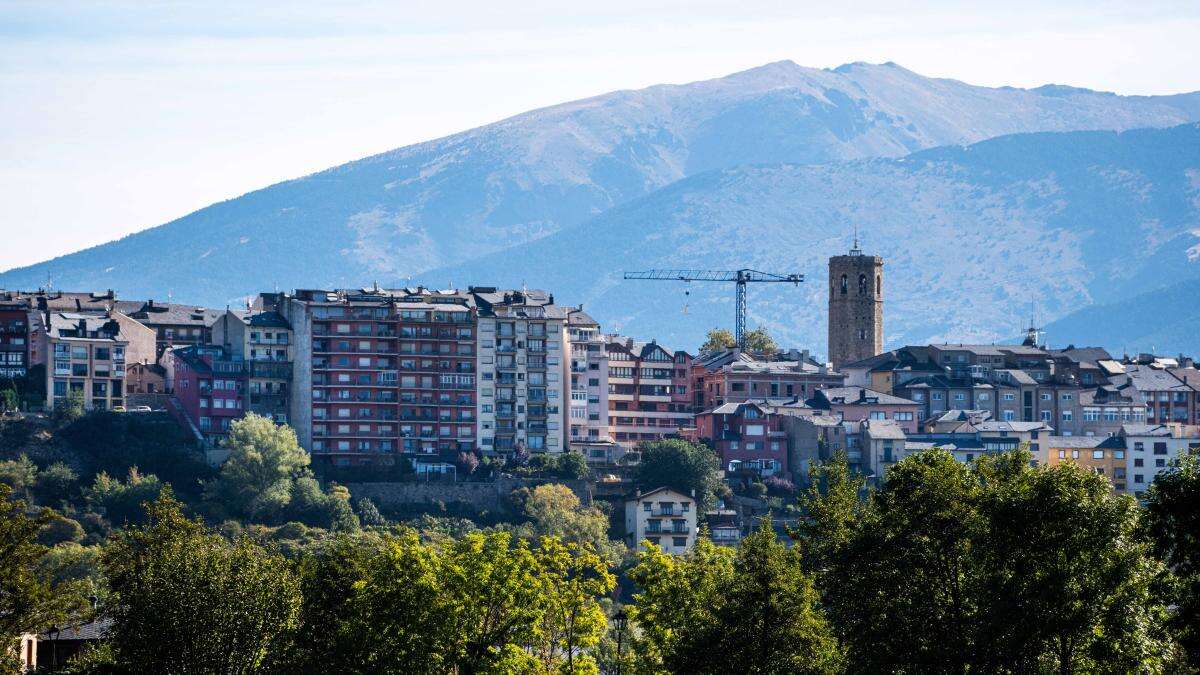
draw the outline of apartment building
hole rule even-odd
[[[1200,396],[1200,390],[1186,380],[1176,376],[1172,370],[1161,364],[1153,362],[1124,363],[1124,375],[1128,384],[1140,397],[1146,408],[1145,423],[1150,424],[1192,424],[1200,422],[1197,409],[1197,401]]]
[[[178,405],[175,412],[183,415],[192,428],[198,431],[210,444],[219,445],[228,435],[232,422],[244,416],[248,408],[247,392],[249,376],[249,366],[242,357],[226,347],[211,345],[192,345],[172,348],[168,353],[171,359],[174,379],[174,398]]]
[[[401,458],[417,468],[443,464],[461,452],[474,450],[476,443],[476,310],[471,294],[452,290],[436,291],[420,287],[403,289],[297,290],[293,296],[275,299],[292,331],[293,385],[289,417],[301,443],[316,459],[340,466],[369,465],[391,466]]]
[[[683,350],[671,351],[654,342],[637,342],[630,338],[608,334],[605,347],[609,364],[609,426],[612,439],[628,449],[640,442],[656,440],[677,434],[679,430],[692,424],[691,400],[689,392],[689,372],[692,366],[692,356]]]
[[[777,476],[789,477],[791,473],[788,434],[784,427],[783,415],[777,414],[769,401],[726,403],[696,415],[694,428],[686,431],[685,436],[708,443],[720,456],[723,469],[732,474],[750,473],[760,477]]]
[[[580,308],[568,309],[567,322],[570,351],[569,369],[570,387],[570,402],[568,412],[568,446],[572,451],[581,453],[591,465],[599,467],[624,464],[625,450],[613,441],[609,429],[609,364],[606,343],[598,322]]]
[[[920,406],[914,401],[861,387],[834,387],[817,390],[807,402],[808,407],[825,414],[832,415],[844,421],[855,422],[866,420],[877,421],[889,420],[895,423],[906,433],[912,434],[918,431],[917,413]]]
[[[771,355],[755,354],[735,349],[728,349],[702,355],[695,359],[689,371],[692,411],[698,412],[727,403],[733,403],[760,398],[808,398],[818,389],[843,386],[844,377],[811,357],[807,350],[792,350]]]
[[[1123,493],[1127,491],[1128,475],[1126,452],[1126,444],[1123,438],[1116,436],[1073,436],[1069,437],[1057,436],[1048,436],[1043,438],[1041,452],[1035,454],[1035,459],[1048,466],[1053,466],[1066,463],[1073,463],[1088,471],[1104,476],[1108,479],[1116,492]]]
[[[538,289],[502,290],[491,287],[471,287],[470,292],[477,308],[479,371],[478,403],[479,445],[484,453],[496,455],[522,455],[526,453],[558,453],[566,449],[570,394],[568,372],[571,350],[568,340],[568,308],[554,304],[554,296]]]
[[[639,492],[625,502],[625,523],[626,541],[631,548],[644,549],[645,542],[653,543],[667,553],[682,554],[691,550],[695,543],[697,528],[697,510],[695,498],[666,487],[661,487],[644,493]]]
[[[0,381],[18,379],[27,376],[30,365],[30,323],[29,318],[31,305],[28,299],[19,297],[16,293],[4,292],[0,294]]]
[[[1159,474],[1167,470],[1174,459],[1193,448],[1200,448],[1200,426],[1180,424],[1129,424],[1122,427],[1118,437],[1123,441],[1126,452],[1126,474],[1128,478],[1128,491],[1140,498]]]
[[[101,314],[54,312],[48,313],[46,323],[46,351],[53,364],[46,369],[47,407],[52,407],[65,401],[73,392],[81,395],[86,409],[108,409],[124,405],[125,393],[126,364],[152,361],[154,356],[154,331],[117,311]]]
[[[248,373],[248,411],[271,418],[278,423],[287,423],[290,404],[294,336],[290,325],[282,314],[276,311],[239,312],[228,310],[210,325],[212,342],[227,349],[247,363]]]
[[[156,354],[149,362],[154,362],[164,354],[166,350],[177,346],[204,345],[212,343],[211,324],[227,311],[212,309],[194,305],[164,303],[153,300],[119,300],[114,297],[112,301],[114,308],[155,331],[156,341]]]

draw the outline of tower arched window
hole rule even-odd
[[[877,275],[876,280],[876,296],[881,296],[881,275]]]
[[[842,294],[846,294],[848,290],[848,279],[847,275],[843,274],[840,280],[840,291]]]
[[[867,279],[865,274],[860,274],[858,282],[858,291],[860,295],[864,295],[867,291]]]

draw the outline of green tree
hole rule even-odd
[[[821,587],[837,557],[848,546],[867,514],[867,503],[863,499],[866,481],[862,476],[851,472],[845,453],[839,452],[831,461],[822,463],[814,463],[809,469],[809,489],[798,498],[801,515],[794,530],[789,533],[801,542],[800,549],[804,555],[807,570],[816,575],[817,585]]]
[[[39,471],[34,486],[34,493],[39,503],[43,505],[58,505],[64,502],[70,502],[77,496],[79,476],[71,467],[61,462],[57,462]]]
[[[609,525],[607,515],[595,507],[584,507],[575,492],[562,484],[546,484],[535,487],[524,502],[523,510],[533,523],[536,534],[545,537],[553,537],[569,543],[589,546],[609,558],[615,558],[619,551],[610,550],[620,545],[609,541],[607,534]]]
[[[249,673],[261,671],[268,654],[284,645],[286,633],[294,627],[300,603],[298,581],[283,557],[264,550],[243,537],[231,543],[185,515],[167,487],[154,503],[147,505],[147,524],[117,534],[103,556],[103,568],[113,594],[107,610],[113,619],[112,640],[118,659],[136,672],[213,673]]]
[[[701,512],[712,505],[716,491],[721,485],[720,463],[715,453],[705,446],[678,439],[664,439],[664,440],[640,443],[641,461],[636,470],[635,482],[641,490],[650,490],[665,486],[689,495],[694,494]]]
[[[773,354],[778,352],[778,346],[775,341],[768,333],[765,329],[760,327],[756,329],[748,331],[745,336],[747,350],[754,352],[766,354]]]
[[[980,524],[977,509],[980,486],[976,475],[946,452],[937,450],[911,455],[890,469],[880,490],[874,494],[865,511],[859,515],[847,502],[856,482],[845,477],[825,476],[835,488],[815,505],[805,505],[810,513],[822,514],[810,531],[831,534],[833,541],[823,544],[807,538],[801,543],[815,546],[816,562],[825,568],[818,571],[826,611],[840,639],[849,647],[848,660],[851,670],[878,672],[966,672],[972,660],[972,621],[975,609],[971,588],[976,572],[970,544]]]
[[[730,330],[714,328],[707,333],[705,342],[699,348],[700,353],[716,352],[725,349],[730,349],[736,346],[736,341],[734,336]]]
[[[1048,468],[1030,469],[1028,453],[1018,452],[981,460],[980,472],[989,478],[979,504],[984,528],[973,544],[981,575],[977,603],[979,624],[975,646],[978,667],[988,671],[1007,669],[1030,672],[1047,669],[1064,674],[1085,671],[1133,672],[1154,667],[1170,649],[1160,623],[1162,608],[1151,597],[1151,586],[1157,567],[1138,535],[1138,509],[1131,497],[1113,495],[1108,479],[1069,463]]]
[[[56,402],[52,414],[53,421],[60,427],[68,425],[82,418],[86,412],[85,407],[85,398],[83,392],[79,390],[72,389],[63,400]]]
[[[73,588],[66,584],[50,584],[38,571],[48,549],[36,540],[48,517],[44,515],[33,517],[27,514],[27,504],[21,500],[12,499],[12,490],[8,485],[0,484],[0,666],[4,666],[12,648],[23,633],[41,631],[53,623],[61,621],[73,610],[78,607],[79,599]]]
[[[113,525],[141,522],[146,513],[142,504],[156,500],[164,488],[163,484],[156,476],[141,474],[136,467],[131,467],[125,481],[113,478],[102,472],[96,476],[92,486],[85,491],[84,496],[88,503],[102,512]]]
[[[362,524],[370,526],[386,526],[388,523],[387,519],[382,515],[372,500],[364,497],[358,500],[357,504],[358,508],[358,513]]]
[[[769,524],[764,524],[742,542],[735,554],[701,539],[693,552],[681,559],[666,555],[651,545],[630,574],[642,589],[630,611],[640,630],[638,651],[645,670],[696,673],[820,673],[837,672],[842,661],[838,645],[818,606],[819,597],[808,574],[803,571],[800,553],[779,542]]]
[[[32,497],[33,491],[37,481],[38,471],[36,464],[29,459],[26,455],[22,454],[15,460],[0,461],[0,484],[7,485],[11,490],[12,494],[24,500],[28,500]]]
[[[280,511],[291,501],[294,480],[308,475],[309,456],[299,445],[293,430],[285,425],[278,425],[268,418],[253,414],[249,414],[232,424],[225,445],[230,454],[221,467],[218,478],[208,484],[206,491],[211,500],[227,507],[235,513],[251,516]]]
[[[598,646],[607,626],[607,620],[598,599],[610,593],[615,585],[615,577],[609,572],[607,562],[588,545],[565,544],[554,538],[547,537],[542,539],[535,553],[538,564],[538,579],[543,584],[545,604],[539,629],[531,646],[539,661],[543,672],[590,673],[599,671],[592,652]]]
[[[1158,558],[1164,561],[1169,571],[1164,573],[1161,581],[1166,603],[1173,608],[1169,617],[1169,624],[1186,654],[1191,668],[1200,672],[1200,534],[1200,448],[1194,448],[1180,457],[1167,471],[1159,474],[1146,494],[1145,528]]]

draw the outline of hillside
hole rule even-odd
[[[867,252],[885,257],[886,341],[888,347],[930,341],[993,341],[1019,333],[1034,312],[1041,320],[1052,320],[1089,305],[1115,303],[1200,274],[1200,126],[1192,124],[1161,130],[1021,134],[964,146],[933,149],[905,157],[814,166],[764,165],[713,171],[686,179],[570,230],[469,263],[423,275],[432,284],[492,281],[508,285],[535,280],[570,301],[580,301],[606,326],[694,349],[709,326],[731,326],[733,289],[728,284],[622,281],[621,271],[648,268],[749,268],[809,275],[802,287],[767,285],[750,288],[751,322],[765,325],[785,343],[825,351],[826,257],[847,250],[857,225]],[[1056,345],[1071,340],[1115,348],[1145,341],[1151,328],[1196,315],[1194,301],[1180,290],[1177,304],[1156,291],[1137,298],[1147,311],[1116,318],[1092,338],[1087,330],[1101,321],[1076,320],[1061,330],[1052,323],[1048,337]],[[1199,333],[1180,326],[1154,344],[1161,350],[1200,350]]]
[[[55,288],[115,288],[127,297],[163,296],[168,290],[177,298],[218,306],[263,289],[364,284],[375,280],[392,285],[436,267],[457,264],[572,227],[686,177],[713,170],[758,163],[805,164],[903,155],[922,148],[964,143],[1016,132],[1163,127],[1200,119],[1200,94],[1133,98],[1054,85],[1030,90],[976,87],[957,81],[927,78],[893,64],[850,64],[831,70],[804,68],[786,60],[710,81],[617,92],[534,111],[456,135],[383,153],[223,202],[121,240],[0,275],[0,287],[31,288],[52,280]],[[867,223],[881,214],[851,208]]]
[[[1053,336],[1055,345],[1074,344],[1102,344],[1108,346],[1115,354],[1143,352],[1165,354],[1181,353],[1194,355],[1200,352],[1200,278],[1193,278],[1142,293],[1120,301],[1085,308],[1069,314],[1045,326],[1048,335]]]

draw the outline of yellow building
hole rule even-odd
[[[1129,491],[1126,473],[1126,451],[1124,439],[1119,437],[1073,436],[1049,436],[1042,439],[1039,452],[1035,456],[1039,463],[1048,466],[1053,466],[1070,462],[1108,478],[1115,492],[1125,493]]]
[[[155,331],[117,311],[101,314],[53,312],[47,316],[46,345],[45,352],[50,362],[46,368],[47,388],[46,404],[49,409],[65,401],[73,394],[81,396],[85,409],[109,409],[124,405],[125,385],[127,364],[155,362]]]

